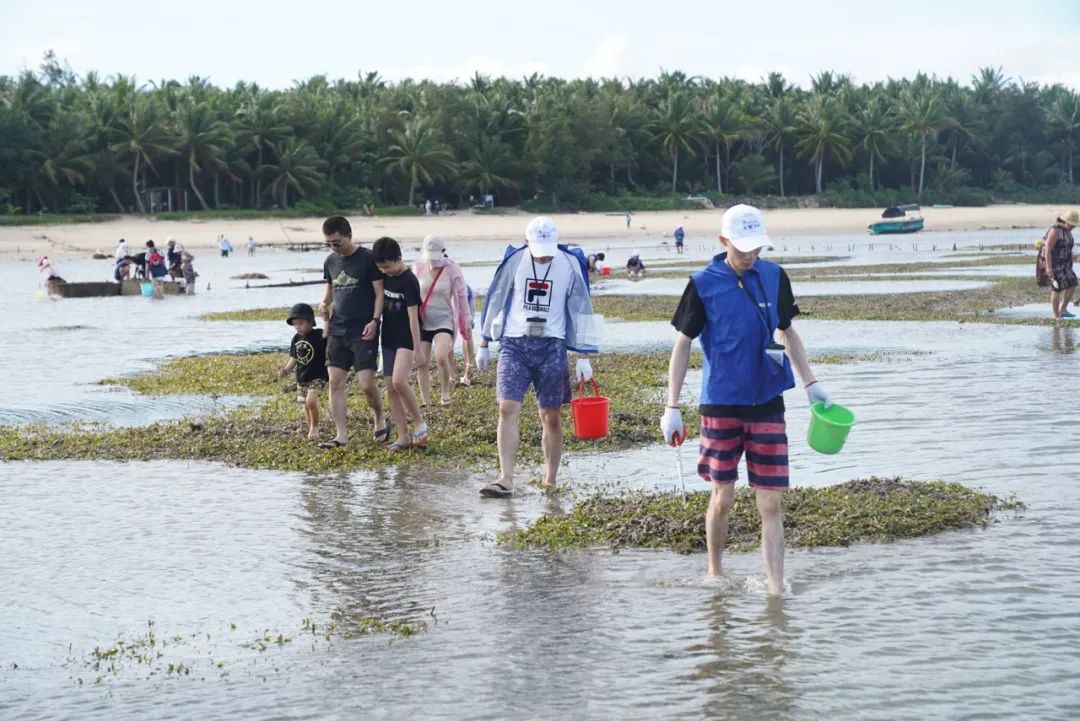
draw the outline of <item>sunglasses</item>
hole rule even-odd
[[[338,240],[332,241],[324,241],[324,245],[328,247],[337,248],[342,245],[342,241]]]

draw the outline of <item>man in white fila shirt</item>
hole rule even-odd
[[[567,352],[597,353],[597,346],[581,332],[593,316],[589,293],[587,263],[582,253],[558,244],[559,232],[552,219],[541,217],[533,219],[526,228],[526,246],[509,248],[487,292],[481,318],[482,337],[478,359],[479,368],[484,371],[490,361],[489,342],[500,341],[497,372],[499,479],[479,489],[482,496],[501,498],[513,495],[514,469],[519,442],[521,406],[530,384],[535,389],[543,431],[542,446],[545,463],[544,486],[554,488],[562,447],[561,406],[571,401],[571,390]],[[576,370],[577,379],[592,379],[592,368],[587,358],[579,358]]]

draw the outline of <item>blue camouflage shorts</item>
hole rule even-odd
[[[501,339],[498,358],[497,381],[497,399],[522,402],[531,383],[535,391],[539,407],[544,409],[557,408],[570,402],[572,395],[567,357],[566,343],[564,339],[539,337],[505,337]]]

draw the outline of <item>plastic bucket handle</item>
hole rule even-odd
[[[589,380],[592,384],[594,392],[594,397],[601,397],[598,389],[598,385],[594,377]],[[584,391],[585,381],[583,378],[579,380],[579,398],[584,397]]]

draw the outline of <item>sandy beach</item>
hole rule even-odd
[[[224,233],[241,254],[249,234],[260,244],[321,240],[321,218],[158,221],[151,218],[134,216],[108,222],[49,226],[22,226],[0,227],[0,257],[8,259],[32,259],[46,252],[59,259],[102,252],[111,254],[119,238],[126,238],[134,251],[142,247],[148,238],[161,244],[170,236],[190,249],[215,249],[217,236]],[[470,213],[444,213],[439,216],[390,218],[351,216],[355,236],[366,243],[386,234],[401,241],[414,242],[429,234],[438,234],[448,240],[489,240],[503,242],[521,237],[530,214],[513,210],[504,215],[474,215]],[[554,215],[567,242],[639,235],[658,238],[670,235],[675,226],[683,225],[689,237],[716,237],[723,210],[647,212],[634,214],[629,231],[623,215],[592,213]],[[927,231],[960,231],[1048,227],[1062,209],[1052,205],[999,205],[982,208],[923,208]],[[769,233],[777,238],[808,235],[865,233],[867,225],[878,219],[881,211],[871,209],[785,209],[765,212]]]

